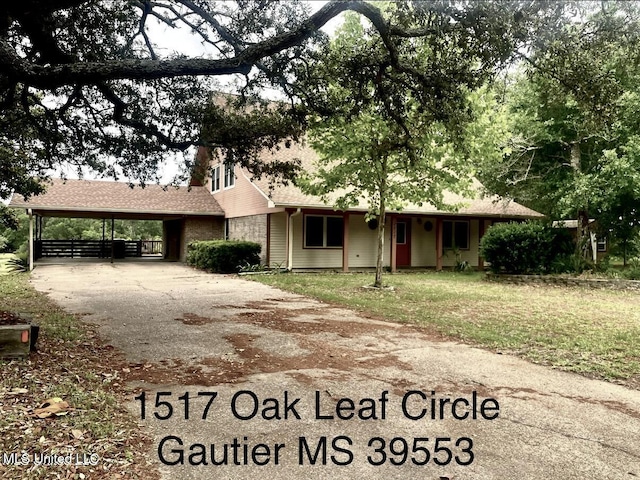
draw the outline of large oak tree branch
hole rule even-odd
[[[261,59],[302,43],[309,38],[327,22],[345,10],[355,10],[370,18],[376,26],[386,32],[386,28],[378,11],[375,7],[358,2],[334,2],[326,5],[295,29],[247,47],[234,57],[227,59],[208,59],[186,58],[167,60],[127,59],[98,62],[79,62],[49,65],[33,65],[18,56],[7,42],[0,40],[0,62],[7,68],[6,73],[15,81],[46,89],[52,89],[69,84],[96,84],[104,81],[122,79],[132,79],[136,80],[166,78],[190,75],[219,75],[239,73],[248,74],[254,64]]]

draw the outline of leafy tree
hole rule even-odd
[[[43,219],[43,224],[42,239],[66,239],[99,240],[103,238],[103,221],[98,219],[50,217]],[[114,225],[114,237],[127,240],[152,239],[162,239],[162,221],[115,220]],[[105,239],[111,239],[111,220],[105,220]]]
[[[407,43],[405,57],[420,65],[421,75],[432,79],[431,85],[411,84],[410,76],[387,68],[387,54],[382,43],[367,30],[356,16],[347,16],[343,28],[333,42],[329,51],[310,76],[316,83],[320,78],[325,110],[332,114],[317,116],[310,135],[311,144],[322,160],[313,173],[297,181],[304,191],[332,200],[337,208],[344,209],[357,205],[363,200],[368,204],[368,219],[377,218],[378,248],[374,286],[381,287],[382,280],[385,222],[387,210],[401,210],[409,203],[421,204],[428,202],[441,209],[456,207],[443,202],[443,190],[461,193],[469,191],[473,163],[469,158],[494,156],[498,150],[496,143],[504,133],[493,114],[495,110],[484,107],[483,114],[474,119],[472,106],[492,101],[485,90],[469,93],[481,82],[491,76],[491,70],[479,68],[479,56],[489,54],[462,34],[444,43],[438,34]],[[390,15],[396,15],[394,8],[389,6]]]
[[[29,218],[23,210],[16,212],[12,212],[12,219],[16,222],[9,225],[4,225],[0,221],[0,235],[7,239],[7,243],[6,250],[13,252],[19,249],[22,245],[26,245],[28,237],[29,227]]]
[[[512,153],[498,163],[484,163],[480,177],[487,187],[494,191],[511,197],[554,218],[577,218],[579,226],[579,248],[583,256],[590,257],[590,216],[598,219],[604,232],[629,238],[630,227],[638,223],[640,211],[628,202],[637,198],[640,191],[638,136],[640,36],[640,11],[636,2],[601,2],[594,11],[592,5],[587,5],[582,13],[584,20],[566,24],[555,37],[543,39],[525,59],[526,65],[512,84],[508,84],[505,91],[514,134],[509,146]]]
[[[441,85],[442,77],[431,78],[423,74],[420,63],[404,61],[414,39],[427,38],[434,55],[442,55],[452,79],[457,76],[456,66],[443,46],[452,41],[475,49],[476,69],[481,75],[506,58],[526,39],[563,8],[543,1],[458,3],[405,1],[395,5],[395,15],[383,18],[378,6],[359,1],[330,2],[312,15],[303,3],[287,1],[239,0],[233,3],[208,0],[31,0],[1,3],[0,12],[0,198],[13,191],[27,195],[37,193],[42,188],[28,177],[44,177],[60,164],[144,182],[156,181],[158,164],[171,151],[186,151],[191,144],[219,148],[231,162],[238,162],[260,173],[264,164],[256,159],[260,148],[278,145],[281,140],[295,140],[306,124],[300,105],[322,106],[314,90],[298,84],[298,76],[327,43],[318,30],[330,19],[349,9],[369,19],[377,32],[379,46],[386,51],[385,70],[393,70],[424,86],[434,97],[443,96],[442,107],[451,91]],[[238,90],[245,101],[265,87],[277,88],[291,99],[290,107],[275,112],[263,105],[259,117],[245,121],[231,117],[219,106],[209,106],[208,94],[222,85],[213,80],[230,76],[239,80]],[[154,21],[170,29],[187,28],[208,48],[205,55],[188,56],[163,52],[158,46],[161,29],[150,27]],[[269,164],[267,173],[294,174],[290,164]],[[463,70],[469,69],[469,61],[457,55]],[[185,176],[193,167],[187,154]],[[231,135],[227,125],[238,125]],[[361,73],[371,75],[370,67]]]
[[[607,150],[603,152],[599,167],[596,171],[585,176],[584,182],[591,191],[595,197],[592,202],[594,215],[598,220],[598,234],[602,237],[608,238],[611,253],[623,259],[623,266],[627,265],[629,259],[640,254],[640,136],[632,134],[626,144],[621,146],[619,150]]]

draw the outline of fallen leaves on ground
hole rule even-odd
[[[56,416],[62,416],[67,414],[70,406],[67,402],[63,400],[59,397],[54,397],[46,400],[41,404],[39,408],[34,409],[32,413],[29,414],[30,417],[41,418],[46,418]]]
[[[2,363],[2,375],[0,379],[0,452],[15,453],[31,460],[28,465],[8,465],[0,463],[0,478],[29,480],[34,479],[157,479],[159,475],[149,455],[151,440],[143,434],[137,422],[124,407],[126,400],[131,398],[132,392],[127,391],[120,375],[127,364],[112,346],[103,344],[91,327],[80,326],[86,330],[81,339],[73,341],[51,338],[45,327],[38,341],[38,352],[32,352],[27,360]],[[60,465],[34,465],[34,455],[70,456],[72,463]]]

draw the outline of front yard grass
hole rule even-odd
[[[8,274],[11,270],[9,265],[9,261],[17,258],[14,254],[8,253],[0,253],[0,275]]]
[[[159,477],[148,456],[149,439],[142,435],[140,427],[124,406],[125,390],[121,377],[123,365],[113,348],[103,344],[91,328],[72,315],[66,313],[44,295],[35,291],[28,283],[28,273],[0,275],[0,311],[28,314],[41,328],[37,344],[38,350],[24,360],[0,361],[0,456],[15,453],[19,459],[24,455],[30,460],[28,465],[16,465],[0,462],[0,478],[40,479],[45,478],[94,479],[128,478],[152,479]],[[65,415],[46,418],[35,418],[29,414],[46,399],[59,397],[71,406]],[[71,465],[34,465],[34,455],[60,455],[65,456],[71,454]],[[78,454],[81,461],[88,460],[85,465],[75,465]]]
[[[256,275],[252,279],[290,291],[348,307],[393,321],[414,323],[423,326],[433,334],[500,352],[513,354],[541,364],[623,384],[640,390],[640,292],[621,291],[540,285],[514,285],[485,282],[481,273],[424,272],[387,275],[384,282],[394,287],[394,291],[381,291],[362,288],[372,283],[373,274],[300,274]]]

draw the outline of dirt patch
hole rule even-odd
[[[404,370],[412,370],[410,364],[400,361],[394,354],[381,354],[358,358],[353,349],[342,347],[323,338],[313,338],[325,332],[345,338],[351,338],[381,330],[399,331],[397,326],[372,325],[367,323],[327,320],[328,310],[317,308],[300,308],[296,309],[266,308],[265,302],[252,302],[251,308],[261,307],[261,311],[249,311],[236,314],[231,320],[290,335],[303,354],[286,355],[276,354],[256,345],[259,335],[243,333],[230,334],[223,337],[233,348],[233,354],[214,355],[190,361],[172,359],[159,362],[144,362],[129,365],[126,380],[159,384],[187,384],[209,386],[242,381],[252,374],[263,373],[286,372],[295,375],[301,370],[314,369],[319,365],[337,372],[348,372],[355,369],[373,370],[388,367],[393,367]],[[177,319],[186,325],[204,325],[222,320],[187,313]]]
[[[214,318],[208,317],[204,317],[191,313],[185,313],[182,318],[176,318],[175,321],[180,321],[186,325],[192,325],[197,326],[212,323],[216,321]]]
[[[275,355],[255,346],[253,342],[260,337],[248,334],[235,334],[224,337],[235,349],[235,358],[230,356],[213,356],[189,362],[178,359],[165,360],[157,363],[137,363],[129,365],[125,378],[128,381],[144,382],[152,384],[181,384],[211,386],[227,383],[236,383],[245,379],[251,375],[261,373],[288,372],[297,377],[300,370],[314,369],[319,365],[336,371],[347,372],[356,369],[377,369],[385,367],[395,367],[406,370],[412,370],[411,366],[391,354],[372,357],[359,361],[349,349],[333,346],[327,343],[305,338],[297,339],[301,346],[310,353],[305,355],[292,357]]]
[[[393,326],[373,325],[362,322],[337,321],[328,319],[331,315],[326,308],[307,308],[293,309],[274,308],[257,312],[243,312],[236,315],[238,320],[260,327],[279,331],[284,333],[308,335],[323,333],[329,331],[345,338],[352,338],[360,334],[369,334],[376,330],[398,331],[399,326]]]
[[[228,317],[207,317],[191,313],[185,313],[175,320],[189,326],[201,326],[221,322],[232,322],[253,326],[287,335],[296,346],[299,353],[275,353],[267,346],[258,344],[265,336],[249,333],[234,333],[223,336],[234,352],[218,353],[190,360],[174,358],[160,361],[129,364],[126,380],[154,384],[186,384],[208,386],[239,382],[254,374],[283,372],[307,384],[321,382],[324,378],[316,378],[303,374],[302,370],[314,370],[321,364],[331,377],[338,375],[343,381],[349,378],[348,372],[356,370],[374,372],[384,368],[394,368],[400,371],[411,371],[412,367],[392,353],[370,352],[381,345],[369,341],[363,342],[361,351],[340,345],[339,338],[352,339],[361,336],[383,336],[386,331],[398,337],[414,338],[418,335],[425,338],[432,338],[425,329],[414,325],[380,324],[342,320],[341,310],[333,308],[304,307],[304,300],[298,308],[282,308],[276,303],[292,300],[283,298],[271,298],[264,301],[253,301],[240,305],[225,305],[218,307],[245,310]],[[398,392],[406,386],[398,383]]]

